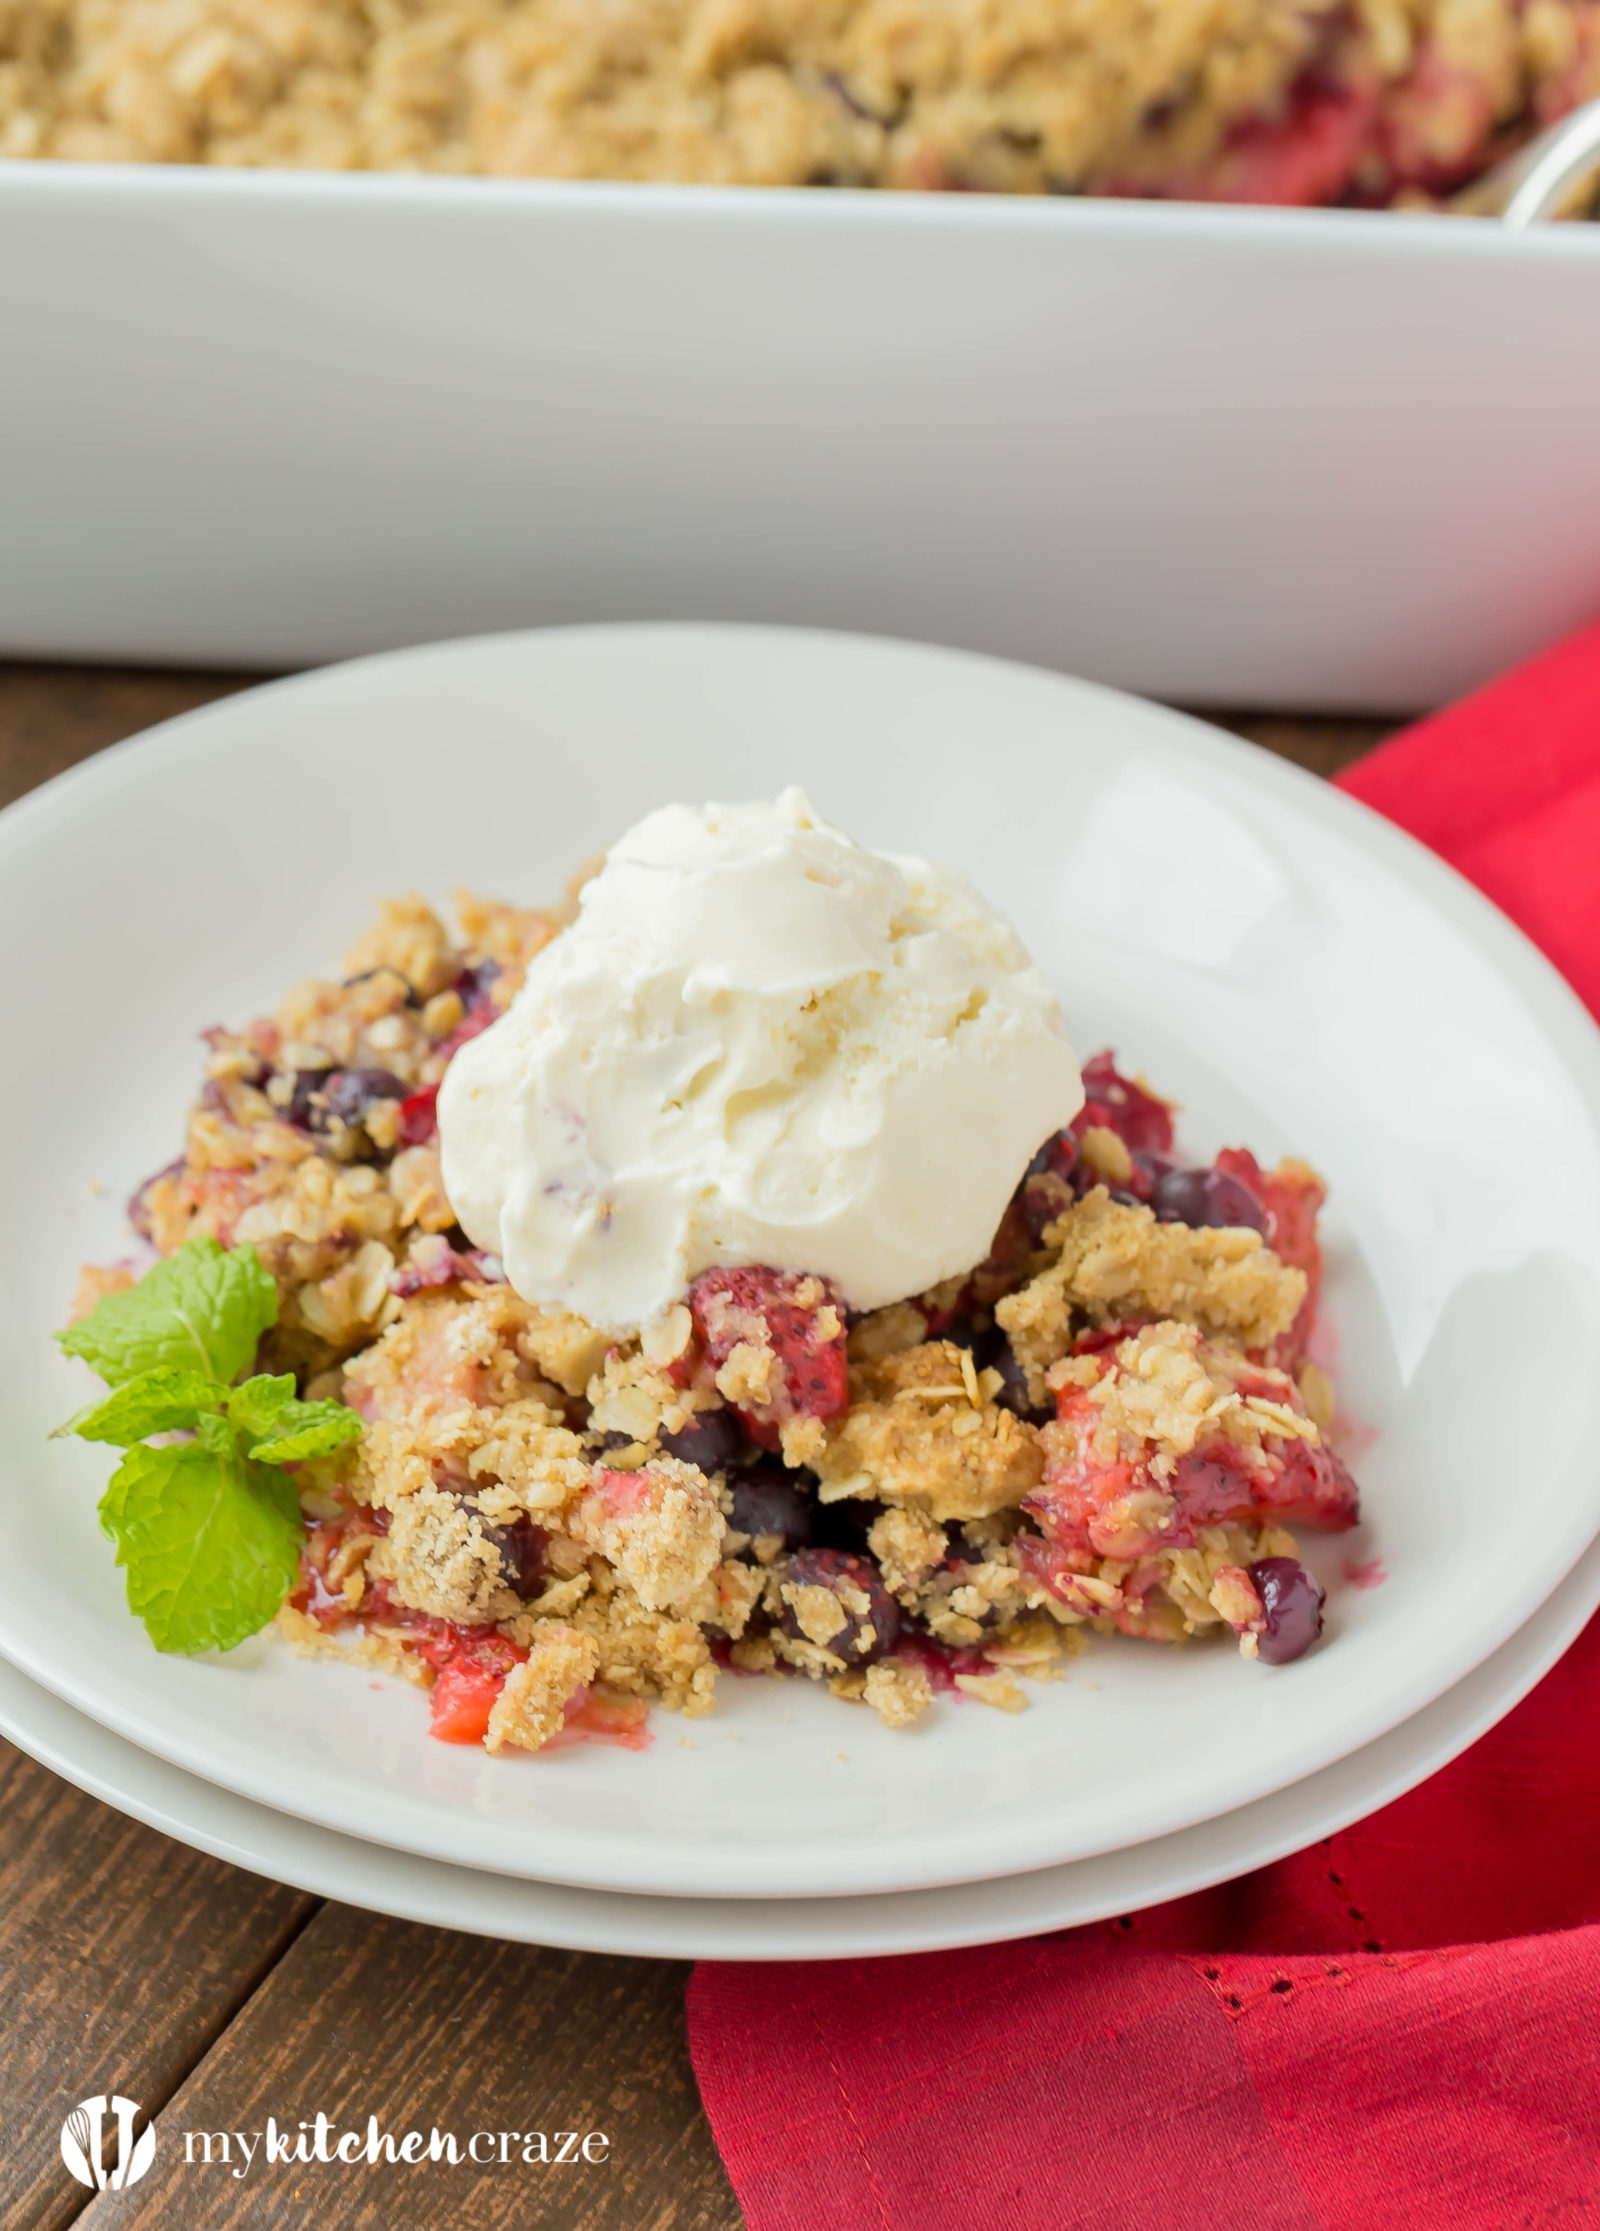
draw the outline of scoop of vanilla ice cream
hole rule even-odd
[[[759,1264],[828,1277],[850,1307],[867,1310],[919,1291],[982,1260],[1028,1159],[1083,1104],[1082,1084],[1056,1002],[1010,928],[961,878],[918,859],[876,855],[818,819],[803,791],[790,789],[772,803],[668,807],[649,815],[615,845],[583,895],[576,921],[537,955],[505,1016],[455,1054],[440,1089],[438,1112],[445,1191],[472,1241],[497,1253],[518,1293],[620,1333],[658,1318],[709,1265]]]

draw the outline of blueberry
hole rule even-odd
[[[545,1532],[524,1514],[507,1525],[492,1522],[483,1516],[477,1495],[469,1489],[441,1482],[440,1491],[476,1517],[483,1539],[497,1554],[506,1584],[524,1601],[538,1593],[543,1578]]]
[[[731,1484],[733,1529],[753,1538],[779,1536],[785,1550],[804,1550],[813,1542],[816,1507],[812,1498],[795,1476],[774,1465],[760,1465],[734,1476]]]
[[[404,1101],[412,1089],[390,1072],[377,1068],[326,1068],[295,1070],[292,1094],[285,1112],[289,1121],[313,1133],[326,1134],[336,1121],[352,1129],[361,1125],[373,1104],[381,1100]]]
[[[1064,1130],[1054,1135],[1044,1143],[1031,1160],[1024,1174],[1026,1179],[1039,1177],[1051,1172],[1069,1178],[1077,1158],[1077,1141],[1071,1130]]]
[[[1266,1228],[1266,1212],[1254,1192],[1239,1178],[1230,1173],[1209,1169],[1174,1170],[1157,1182],[1150,1203],[1159,1221],[1183,1223],[1193,1227],[1247,1227],[1263,1234]]]
[[[328,1079],[324,1092],[328,1115],[351,1127],[361,1124],[373,1103],[384,1100],[405,1100],[412,1089],[391,1073],[378,1068],[336,1070]]]
[[[1253,1563],[1247,1570],[1263,1606],[1263,1619],[1256,1643],[1259,1660],[1273,1665],[1287,1663],[1303,1655],[1322,1634],[1325,1592],[1300,1560],[1287,1557],[1269,1557]]]
[[[733,1412],[729,1408],[693,1413],[688,1424],[678,1432],[660,1434],[658,1443],[664,1452],[707,1473],[728,1468],[736,1461],[744,1445],[743,1432]]]
[[[1036,1407],[1031,1401],[1026,1374],[1007,1341],[1002,1340],[989,1365],[1000,1372],[1003,1384],[994,1399],[999,1406],[1010,1410],[1020,1418],[1035,1423],[1044,1422],[1054,1414],[1052,1406]]]
[[[1038,1244],[1046,1227],[1073,1205],[1078,1142],[1070,1131],[1061,1131],[1043,1144],[1030,1162],[1018,1188],[1017,1199],[1031,1239]]]
[[[939,1337],[969,1351],[972,1355],[975,1369],[980,1372],[992,1366],[1001,1365],[1003,1356],[1009,1352],[1007,1340],[1000,1328],[987,1315],[978,1319],[963,1315],[951,1320]]]
[[[812,1541],[815,1547],[858,1554],[866,1554],[868,1532],[885,1507],[877,1502],[850,1497],[827,1504],[818,1503],[814,1509]]]
[[[495,1525],[480,1517],[479,1523],[484,1537],[499,1555],[507,1583],[518,1597],[526,1600],[539,1593],[544,1573],[544,1531],[525,1515],[519,1517],[509,1526]]]
[[[1047,1228],[1073,1207],[1076,1196],[1073,1181],[1052,1170],[1026,1180],[1020,1192],[1021,1214],[1030,1239],[1036,1246],[1040,1243]]]
[[[827,1641],[825,1648],[849,1667],[870,1663],[892,1649],[899,1632],[899,1613],[871,1557],[838,1550],[808,1549],[795,1554],[783,1572],[784,1585],[825,1588],[840,1599],[847,1624]],[[786,1605],[779,1624],[795,1640],[806,1640],[792,1605]],[[863,1613],[842,1602],[845,1592],[865,1594],[869,1605]]]
[[[185,1157],[181,1157],[154,1173],[142,1183],[128,1201],[126,1211],[129,1222],[140,1237],[149,1242],[152,1238],[149,1219],[148,1197],[152,1189],[161,1179],[181,1173],[186,1166]]]
[[[292,1074],[292,1091],[284,1113],[289,1122],[303,1129],[326,1128],[323,1118],[324,1098],[327,1082],[335,1073],[333,1065],[324,1067],[297,1069]]]
[[[493,984],[501,973],[500,964],[491,959],[484,959],[476,964],[463,969],[455,979],[453,988],[467,1006],[486,999]]]
[[[1029,1401],[1026,1375],[1016,1358],[1004,1333],[992,1322],[978,1322],[967,1315],[953,1317],[938,1337],[971,1351],[976,1371],[994,1368],[1000,1372],[1003,1384],[993,1400],[1029,1421],[1040,1422],[1054,1415],[1053,1408],[1035,1409]]]

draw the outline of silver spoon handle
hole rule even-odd
[[[1558,121],[1459,195],[1453,205],[1461,213],[1497,217],[1504,224],[1519,231],[1557,216],[1588,179],[1600,177],[1600,99],[1593,99]]]

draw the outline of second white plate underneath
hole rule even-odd
[[[323,1830],[185,1774],[80,1714],[0,1659],[0,1731],[64,1778],[145,1823],[229,1862],[321,1895],[435,1926],[566,1948],[657,1957],[769,1960],[888,1956],[1010,1939],[1093,1922],[1230,1879],[1335,1832],[1402,1794],[1462,1751],[1525,1695],[1574,1640],[1600,1602],[1600,1549],[1596,1544],[1533,1620],[1446,1695],[1392,1733],[1295,1786],[1198,1826],[1118,1853],[1018,1876],[943,1889],[828,1899],[714,1901],[581,1890],[448,1865]]]
[[[1557,1587],[1600,1525],[1600,1038],[1569,990],[1501,915],[1401,832],[1293,767],[1159,708],[1030,670],[911,645],[773,631],[661,627],[561,631],[406,652],[243,694],[94,760],[0,816],[0,942],[29,957],[0,984],[0,1038],[28,1051],[31,1084],[0,1101],[0,1652],[71,1705],[185,1770],[320,1826],[457,1864],[635,1894],[759,1899],[924,1889],[1071,1862],[1177,1832],[1283,1789],[1399,1726],[1484,1661]],[[430,1741],[419,1695],[251,1641],[219,1662],[158,1657],[133,1619],[95,1516],[106,1452],[48,1438],[91,1388],[50,1346],[82,1261],[123,1252],[122,1198],[171,1154],[197,1074],[196,1027],[259,1012],[300,975],[333,967],[380,891],[453,884],[534,900],[644,810],[668,799],[767,795],[798,777],[864,841],[948,860],[1009,907],[1085,1050],[1108,1042],[1182,1101],[1185,1146],[1305,1154],[1331,1181],[1326,1313],[1346,1405],[1377,1436],[1359,1464],[1372,1538],[1307,1544],[1331,1584],[1327,1646],[1282,1669],[1247,1664],[1227,1649],[1098,1645],[1014,1721],[965,1705],[904,1736],[803,1683],[726,1682],[715,1715],[686,1727],[659,1714],[653,1750],[502,1759]],[[1390,1581],[1363,1593],[1344,1573],[1378,1554]]]

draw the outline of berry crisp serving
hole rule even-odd
[[[499,1752],[647,1741],[650,1706],[703,1715],[724,1676],[813,1680],[900,1730],[965,1699],[1014,1713],[1094,1636],[1237,1645],[1256,1681],[1319,1641],[1324,1593],[1300,1559],[1294,1528],[1349,1529],[1358,1490],[1332,1443],[1333,1387],[1309,1355],[1319,1298],[1321,1179],[1297,1159],[1266,1168],[1241,1144],[1197,1165],[1175,1143],[1174,1108],[1118,1049],[1075,1062],[1054,1004],[1009,929],[956,877],[852,845],[791,792],[775,808],[665,808],[547,911],[457,894],[455,933],[418,897],[388,902],[333,980],[300,983],[269,1017],[205,1032],[204,1078],[178,1156],[130,1201],[140,1258],[85,1272],[63,1344],[108,1386],[64,1428],[121,1450],[100,1516],[155,1647],[194,1654],[272,1626],[293,1649],[403,1677],[427,1692],[434,1737]]]

